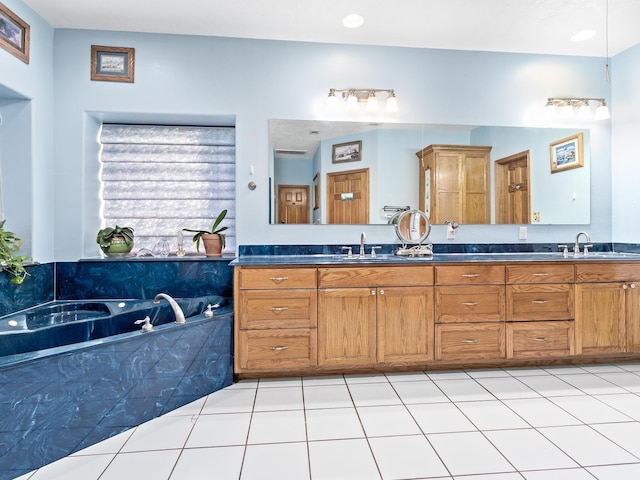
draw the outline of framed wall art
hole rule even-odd
[[[332,163],[339,163],[357,161],[361,161],[362,147],[362,141],[353,141],[350,142],[333,145],[332,150]]]
[[[130,83],[134,83],[134,72],[135,48],[101,46],[91,45],[91,80],[96,81],[125,82]]]
[[[584,163],[583,144],[583,133],[577,134],[557,141],[550,144],[550,151],[551,173],[554,173],[575,168],[583,167]]]
[[[29,63],[30,40],[30,26],[13,12],[4,4],[0,2],[0,47],[1,47],[27,64]]]

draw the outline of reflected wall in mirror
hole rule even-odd
[[[299,223],[302,217],[305,223],[322,224],[386,224],[396,211],[423,208],[432,200],[434,179],[427,181],[423,192],[420,186],[420,152],[431,145],[483,146],[490,147],[489,168],[489,204],[490,220],[482,223],[590,224],[590,138],[588,129],[442,125],[386,124],[271,119],[269,123],[269,139],[271,190],[270,224]],[[583,134],[584,167],[552,173],[550,163],[550,144],[579,133]],[[358,160],[335,163],[332,157],[333,145],[362,141]],[[464,167],[440,175],[454,175],[464,179]],[[467,182],[473,184],[474,174],[468,176]],[[290,195],[278,195],[286,187]],[[308,211],[308,217],[300,214],[300,210]]]

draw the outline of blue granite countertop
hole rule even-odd
[[[512,253],[434,253],[433,256],[419,257],[398,256],[393,254],[381,254],[373,258],[368,253],[365,258],[359,258],[355,254],[351,259],[344,254],[258,255],[242,255],[233,260],[229,265],[234,266],[257,266],[302,265],[344,265],[389,264],[429,264],[452,263],[481,262],[546,262],[550,261],[571,262],[624,261],[640,261],[640,254],[636,253],[601,252],[590,253],[586,255],[580,254],[577,258],[571,254],[567,257],[555,252],[514,252]]]

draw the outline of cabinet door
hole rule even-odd
[[[632,282],[628,284],[628,288],[626,292],[626,309],[627,323],[628,345],[628,350],[631,351],[636,352],[640,351],[640,282]]]
[[[505,315],[505,287],[496,285],[480,285],[478,286],[438,286],[435,290],[436,315],[435,319],[436,323],[475,322],[504,321]]]
[[[445,361],[472,361],[505,358],[506,351],[505,338],[505,325],[502,321],[495,323],[453,324],[436,324],[435,359]]]
[[[318,323],[318,365],[346,366],[355,365],[359,366],[376,364],[376,290],[368,288],[337,288],[335,289],[321,289],[318,293],[318,313],[320,321]]]
[[[524,284],[520,285],[507,285],[507,311],[506,320],[511,321],[542,320],[561,320],[574,318],[574,296],[573,286],[568,284]]]
[[[519,322],[507,323],[507,358],[523,359],[530,358],[544,358],[570,356],[574,354],[574,321],[533,321],[531,322]]]
[[[293,368],[303,368],[316,365],[316,329],[283,329],[281,330],[244,330],[239,332],[236,357],[236,370],[285,370]]]
[[[378,332],[377,345],[377,357],[379,362],[427,361],[433,359],[433,290],[429,287],[390,287],[378,289],[377,314],[377,328]]]
[[[481,152],[475,153],[468,152],[464,157],[462,169],[463,184],[462,197],[462,212],[461,223],[470,224],[484,224],[490,222],[489,178],[488,157],[485,153]]]
[[[626,344],[625,301],[626,283],[592,283],[592,284],[576,284],[576,354],[592,355],[624,352]]]

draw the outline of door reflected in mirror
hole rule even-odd
[[[460,223],[567,224],[590,224],[590,138],[588,129],[404,124],[376,124],[361,122],[336,122],[271,119],[269,123],[269,151],[271,179],[271,223],[338,224],[387,224],[398,210],[419,209],[427,212],[433,225],[453,220]],[[579,134],[583,136],[583,167],[552,172],[549,146],[558,140]],[[425,158],[423,153],[429,146],[442,146],[451,153],[452,147],[490,147],[483,150],[490,152],[486,160],[466,160],[455,154],[439,161],[443,168],[432,167],[427,178],[421,163]],[[360,146],[358,159],[347,162],[334,161],[333,146],[356,143]],[[292,200],[283,192],[292,188],[308,193],[299,195],[300,203],[286,207],[282,204]],[[465,211],[472,207],[483,210],[482,216],[474,212],[465,223]],[[447,215],[459,218],[437,218],[438,201]],[[459,189],[456,195],[451,194],[452,188]],[[486,168],[480,168],[482,162],[486,162]]]

